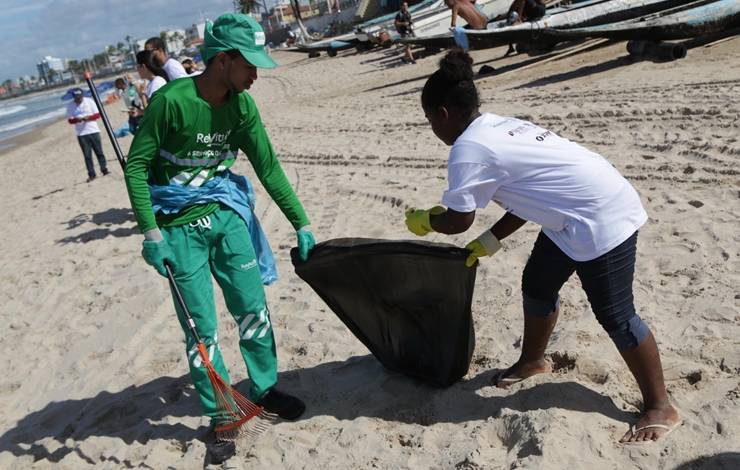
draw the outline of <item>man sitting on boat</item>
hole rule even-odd
[[[510,8],[509,13],[516,12],[521,22],[528,21],[534,21],[538,20],[544,16],[546,11],[544,0],[515,0]]]
[[[518,24],[525,21],[536,21],[540,19],[545,15],[546,7],[543,0],[515,0],[511,5],[507,14],[507,26]],[[510,43],[507,52],[505,53],[505,57],[515,53],[514,43]]]

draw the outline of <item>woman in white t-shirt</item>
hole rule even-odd
[[[462,50],[452,50],[440,63],[440,68],[427,80],[422,93],[422,106],[436,136],[451,147],[448,165],[448,188],[441,200],[447,207],[437,206],[427,210],[408,209],[405,223],[414,234],[422,236],[433,231],[448,234],[462,233],[472,225],[476,210],[485,208],[492,200],[507,211],[496,224],[467,246],[471,253],[466,263],[472,267],[479,258],[492,255],[502,247],[500,242],[530,220],[542,227],[523,273],[524,334],[520,359],[496,377],[496,385],[503,388],[533,375],[552,371],[543,354],[559,313],[559,290],[573,272],[577,272],[597,319],[610,336],[635,377],[643,395],[644,411],[638,422],[621,438],[622,443],[655,440],[665,435],[680,424],[678,412],[670,403],[665,388],[659,353],[653,335],[635,311],[632,288],[636,251],[637,230],[648,220],[637,193],[627,180],[601,156],[548,130],[526,121],[479,112],[479,97],[473,81],[472,58]]]
[[[154,62],[152,51],[143,50],[137,53],[137,71],[140,77],[148,81],[146,92],[146,106],[154,93],[168,82],[168,79],[165,71]]]

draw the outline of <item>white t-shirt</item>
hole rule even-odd
[[[451,209],[461,212],[469,212],[485,207],[491,200],[518,217],[541,225],[543,231],[563,252],[576,261],[592,260],[606,253],[623,242],[647,221],[647,215],[634,188],[612,165],[601,156],[579,145],[531,123],[517,119],[486,113],[475,119],[455,142],[450,153],[448,165],[448,190],[444,193],[442,202]]]
[[[93,99],[86,97],[84,97],[79,105],[73,101],[67,105],[67,118],[79,118],[86,117],[100,113]],[[77,136],[81,136],[100,132],[98,125],[95,121],[88,121],[86,122],[80,122],[75,124],[75,131]]]
[[[164,64],[163,68],[168,77],[170,81],[180,78],[188,76],[188,75],[181,63],[175,59],[169,58]]]
[[[159,76],[154,76],[154,78],[147,83],[147,88],[146,92],[147,98],[151,98],[151,97],[158,89],[167,84],[167,81],[163,78]]]

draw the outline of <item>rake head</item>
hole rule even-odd
[[[275,420],[275,416],[265,411],[264,408],[254,403],[242,395],[232,386],[223,380],[213,367],[206,352],[204,343],[199,343],[198,348],[214,391],[215,397],[219,410],[218,423],[215,427],[216,435],[223,439],[234,440],[243,436],[255,437],[267,430],[268,426]]]

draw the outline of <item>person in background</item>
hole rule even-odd
[[[401,5],[400,10],[397,14],[394,21],[394,26],[399,34],[402,38],[408,37],[414,35],[412,27],[413,23],[411,15],[408,9],[408,3],[404,1]],[[406,63],[416,63],[411,50],[411,46],[407,44],[404,48],[404,56],[403,61]]]
[[[529,22],[538,20],[544,16],[546,12],[546,6],[543,0],[515,0],[512,4],[510,11],[515,11],[517,14],[520,21],[529,21]]]
[[[440,68],[426,81],[421,96],[422,108],[434,134],[451,149],[447,166],[449,187],[442,197],[443,205],[424,210],[408,209],[405,222],[410,231],[420,236],[433,232],[456,234],[466,231],[474,221],[477,211],[494,202],[506,211],[495,224],[466,246],[470,252],[466,265],[472,267],[484,257],[491,256],[502,249],[501,241],[530,221],[542,227],[522,273],[524,331],[519,360],[495,376],[494,385],[505,388],[539,374],[552,372],[545,358],[545,350],[558,318],[561,304],[558,291],[573,273],[577,274],[596,318],[607,333],[635,378],[643,397],[643,413],[622,438],[621,442],[653,441],[662,438],[682,423],[679,414],[672,405],[666,390],[660,356],[655,337],[635,311],[633,288],[638,230],[649,219],[636,190],[606,159],[578,144],[527,121],[479,111],[480,101],[473,79],[472,58],[461,50],[452,49],[440,63]]]
[[[140,119],[143,113],[144,105],[139,94],[137,87],[132,83],[121,77],[120,77],[115,80],[115,86],[119,91],[123,100],[124,104],[129,115],[128,124],[130,133],[135,134]]]
[[[169,57],[164,43],[162,39],[158,37],[151,37],[145,43],[145,50],[153,53],[154,60],[157,65],[164,70],[169,81],[188,76],[188,75],[181,63],[174,59]]]
[[[488,18],[477,9],[473,1],[469,0],[445,0],[445,3],[452,11],[450,28],[455,29],[458,16],[462,17],[467,23],[467,29],[482,30],[487,28]]]
[[[546,11],[546,7],[543,0],[514,0],[509,9],[506,19],[507,26],[518,24],[524,21],[537,21],[545,15]],[[516,52],[515,48],[513,43],[509,43],[509,47],[504,56],[508,56]]]
[[[154,59],[154,54],[150,51],[145,50],[137,53],[137,70],[140,77],[148,81],[145,96],[145,107],[148,106],[148,103],[154,93],[168,82],[167,76],[164,70],[158,66]]]
[[[83,154],[88,176],[87,182],[93,181],[96,177],[95,167],[92,158],[93,150],[97,158],[101,173],[105,175],[109,174],[106,159],[102,147],[99,127],[95,121],[100,118],[99,111],[93,99],[84,97],[82,88],[72,88],[70,92],[74,100],[67,105],[67,114],[68,122],[74,125],[77,138]]]
[[[197,68],[192,58],[186,57],[181,60],[181,64],[188,75],[192,75],[198,72]]]
[[[278,66],[265,50],[265,34],[258,22],[249,15],[228,13],[206,24],[202,55],[207,64],[205,72],[191,79],[175,79],[154,95],[131,145],[124,176],[138,226],[144,236],[142,257],[162,275],[166,275],[165,264],[169,264],[186,303],[190,309],[198,332],[210,351],[213,365],[224,380],[230,380],[219,346],[216,308],[212,283],[215,278],[222,291],[228,309],[238,325],[239,347],[251,381],[250,398],[269,412],[293,421],[303,414],[305,406],[302,400],[278,389],[277,351],[263,284],[276,281],[274,256],[253,212],[255,200],[249,180],[230,171],[240,149],[245,154],[261,183],[295,230],[300,258],[305,261],[315,243],[305,211],[285,174],[273,149],[253,97],[247,92],[258,78],[258,68],[273,68]],[[214,425],[209,449],[212,460],[224,461],[235,454],[235,443],[214,430],[223,417],[206,370],[195,351],[196,343],[185,323],[185,317],[176,302],[175,308],[186,337],[185,347],[191,375],[205,415],[211,417]]]

